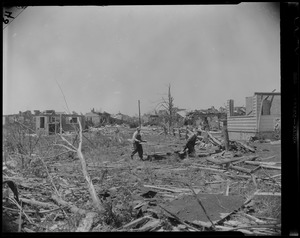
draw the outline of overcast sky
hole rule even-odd
[[[245,106],[245,97],[251,96],[256,92],[269,92],[275,89],[280,93],[280,41],[279,10],[269,3],[244,3],[237,5],[157,6],[117,6],[99,7],[95,6],[63,7],[28,7],[11,23],[3,31],[3,114],[11,114],[27,110],[47,110],[66,111],[66,105],[58,84],[62,88],[70,110],[85,113],[93,108],[111,113],[122,113],[135,116],[138,112],[138,100],[140,100],[142,114],[154,109],[156,105],[167,92],[169,82],[176,107],[188,109],[206,109],[212,106],[218,109],[226,104],[227,99],[235,99],[235,106]]]

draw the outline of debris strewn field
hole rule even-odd
[[[142,137],[149,142],[144,144],[144,161],[140,160],[137,155],[131,160],[131,139],[134,129],[118,126],[118,134],[115,127],[103,127],[83,132],[82,152],[86,161],[87,170],[98,197],[105,210],[102,214],[95,209],[82,168],[82,164],[76,153],[68,151],[61,145],[65,142],[58,136],[31,137],[32,143],[36,142],[31,154],[26,154],[19,150],[8,149],[4,143],[3,174],[3,181],[12,181],[17,187],[18,199],[9,186],[3,186],[2,220],[5,220],[10,231],[36,232],[58,232],[81,231],[97,232],[104,231],[239,231],[245,234],[256,235],[279,235],[281,230],[281,166],[280,143],[267,141],[242,142],[230,141],[230,150],[226,151],[221,145],[223,141],[222,132],[208,132],[206,139],[196,145],[196,153],[193,157],[179,153],[187,142],[183,135],[165,135],[159,128],[151,127],[142,128]],[[76,148],[79,140],[75,134],[63,135]]]

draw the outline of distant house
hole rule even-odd
[[[91,126],[97,126],[101,124],[101,115],[98,114],[100,113],[96,113],[92,111],[85,114],[86,123]]]
[[[45,111],[34,115],[36,124],[36,133],[41,133],[46,135],[50,135],[58,133],[70,132],[74,131],[79,128],[78,120],[80,120],[83,129],[85,125],[84,115],[71,114],[67,114],[64,112],[56,112],[53,110],[47,110]]]
[[[86,113],[85,115],[86,125],[91,126],[99,126],[104,124],[111,123],[111,115],[109,113],[105,112],[101,113],[102,112],[97,112],[93,109],[92,108],[91,112]]]
[[[120,113],[118,113],[114,115],[112,115],[113,122],[119,124],[126,123],[128,123],[126,124],[131,123],[135,121],[135,119],[127,115],[123,114],[119,112]]]
[[[229,135],[229,139],[236,140],[249,140],[251,137],[258,136],[266,138],[273,138],[278,139],[280,138],[281,118],[281,105],[280,100],[281,94],[273,92],[272,93],[264,92],[255,92],[253,96],[249,97],[246,97],[246,102],[245,115],[239,116],[234,116],[234,102],[232,99],[227,101],[227,126]]]

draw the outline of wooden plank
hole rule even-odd
[[[271,166],[274,165],[279,164],[275,162],[264,162],[250,161],[244,161],[245,164],[256,165],[268,165],[266,166],[271,165]]]
[[[242,167],[229,165],[229,168],[235,170],[247,173],[251,174],[250,173],[252,172],[250,171],[252,170],[248,169]]]
[[[159,227],[161,222],[160,220],[156,219],[151,219],[153,220],[146,223],[146,224],[138,229],[136,230],[140,232],[150,231],[154,229]]]
[[[147,188],[151,188],[159,190],[163,190],[168,191],[174,193],[179,193],[182,191],[175,189],[171,189],[163,187],[159,187],[151,185],[142,185]]]
[[[254,194],[256,195],[254,196],[281,196],[281,193],[275,193],[263,192],[259,192]]]
[[[277,170],[281,170],[281,167],[278,167],[266,165],[261,165],[262,168],[271,169]]]
[[[149,216],[146,216],[139,218],[123,226],[122,229],[130,229],[136,227],[138,225],[150,220],[152,218]]]
[[[190,168],[196,168],[194,169],[204,170],[212,172],[222,173],[226,172],[226,170],[218,169],[209,168],[205,167],[195,166],[190,166]]]
[[[251,156],[247,157],[243,157],[238,161],[231,163],[235,165],[236,164],[242,163],[242,162],[246,161],[250,161],[254,160],[260,156]]]
[[[226,164],[236,161],[240,160],[240,158],[224,159],[220,160],[212,158],[204,158],[207,160],[211,162],[219,165]]]

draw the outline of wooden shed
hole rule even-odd
[[[246,111],[245,115],[241,116],[233,116],[234,103],[235,102],[231,99],[227,101],[227,126],[230,140],[248,140],[252,137],[264,138],[273,139],[280,139],[281,123],[281,98],[279,92],[274,92],[270,93],[266,92],[257,92],[251,97],[246,97]]]
[[[56,112],[53,110],[49,110],[34,116],[35,117],[36,127],[36,133],[41,133],[46,135],[50,135],[58,133],[70,132],[74,131],[79,128],[78,120],[80,120],[83,129],[85,125],[84,115],[70,114],[68,114]]]

